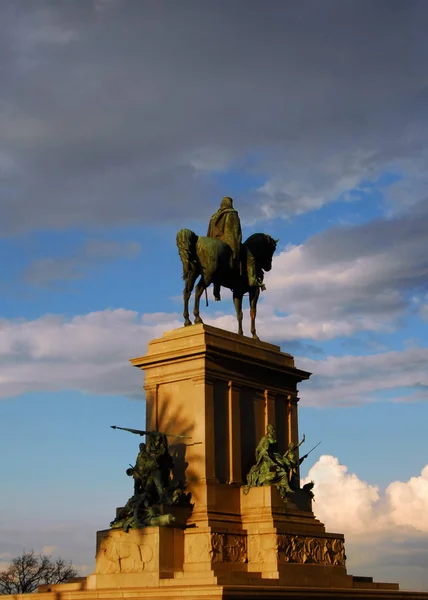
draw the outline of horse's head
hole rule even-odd
[[[276,249],[279,239],[275,240],[269,235],[265,233],[266,247],[266,252],[265,256],[261,261],[261,266],[264,271],[270,271],[272,266],[272,261],[273,255]]]
[[[273,239],[270,235],[261,233],[255,233],[248,238],[244,243],[244,244],[252,253],[259,267],[263,269],[266,272],[271,270],[272,264],[272,258],[277,246],[278,240]]]

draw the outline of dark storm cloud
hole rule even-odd
[[[265,188],[240,200],[247,218],[285,216],[312,210],[380,172],[386,166],[419,159],[426,144],[427,92],[428,88],[426,26],[428,11],[426,2],[362,1],[249,2],[148,1],[26,2],[4,0],[0,8],[0,66],[2,73],[0,97],[0,124],[1,230],[4,234],[31,229],[149,221],[160,222],[206,216],[209,204],[225,191],[206,175],[212,170],[247,169],[266,178]]]

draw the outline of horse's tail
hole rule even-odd
[[[186,280],[191,272],[195,267],[197,263],[196,246],[198,236],[192,231],[188,229],[182,229],[177,233],[176,242],[179,254],[183,267],[183,279]]]

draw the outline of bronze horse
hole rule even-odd
[[[263,272],[271,270],[272,260],[278,241],[266,234],[260,233],[253,234],[242,244],[241,261],[242,265],[240,269],[232,269],[230,264],[232,253],[231,248],[225,243],[217,238],[198,236],[189,229],[182,229],[177,234],[176,241],[183,268],[183,277],[185,284],[183,295],[184,303],[184,323],[186,327],[192,324],[189,318],[189,300],[197,279],[200,275],[195,291],[194,320],[195,324],[203,322],[200,316],[199,309],[201,296],[211,283],[215,283],[232,290],[234,303],[238,322],[238,334],[243,335],[242,321],[243,317],[242,308],[242,300],[245,293],[249,293],[252,338],[258,340],[255,324],[257,303],[260,295],[260,286],[249,286],[246,266],[247,262],[247,251],[250,251],[255,261],[258,280],[261,284],[263,280]]]

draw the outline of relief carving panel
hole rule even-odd
[[[247,553],[247,543],[246,536],[242,535],[225,533],[211,533],[212,555],[212,562],[221,562],[244,563],[248,562]]]
[[[138,544],[132,541],[124,541],[119,538],[111,537],[106,537],[101,542],[97,556],[96,563],[96,573],[109,574],[136,572],[140,572],[144,570],[146,565],[153,559],[153,550],[150,546]]]
[[[343,540],[336,538],[306,537],[301,536],[280,534],[277,539],[278,549],[278,558],[281,563],[311,563],[332,566],[345,566],[346,557]]]

